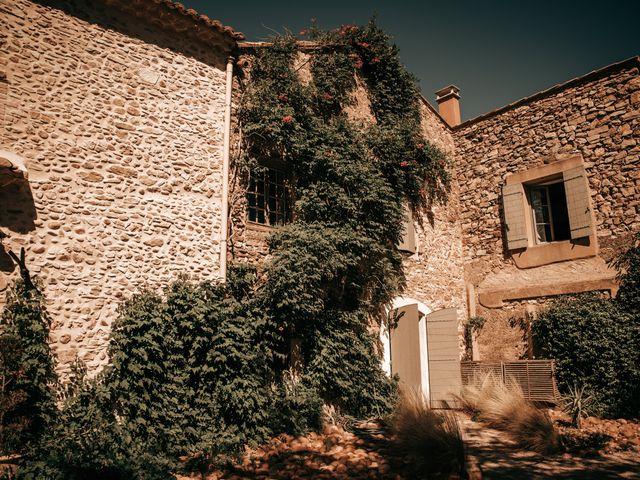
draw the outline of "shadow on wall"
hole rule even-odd
[[[198,61],[224,71],[226,64],[226,57],[216,49],[188,37],[189,31],[182,35],[177,34],[172,35],[160,27],[106,5],[101,2],[70,2],[66,0],[36,0],[37,3],[60,10],[65,13],[91,24],[95,24],[107,29],[116,31],[129,37],[136,38],[147,44],[152,44],[193,58]]]
[[[22,234],[28,233],[35,230],[35,221],[37,217],[33,196],[28,181],[25,180],[4,186],[0,189],[0,237],[11,237],[11,232]],[[0,271],[5,272],[10,272],[14,270],[15,266],[8,254],[4,245],[0,241]]]

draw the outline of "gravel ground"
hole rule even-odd
[[[378,422],[360,423],[351,433],[337,426],[329,426],[321,433],[312,433],[303,437],[280,436],[260,448],[247,450],[238,463],[222,471],[214,471],[207,476],[206,480],[286,479],[290,480],[305,479],[372,479],[414,480],[407,460],[393,455],[390,437]],[[603,433],[598,437],[600,444],[593,446],[582,442],[582,449],[576,447],[569,453],[545,456],[522,450],[503,432],[489,428],[471,420],[467,415],[460,413],[459,418],[462,426],[470,460],[472,478],[495,479],[612,479],[617,478],[640,479],[640,449],[634,439],[640,438],[640,425],[635,422],[614,422],[591,419],[580,433],[583,437],[593,433]],[[567,426],[560,426],[561,433],[571,433]],[[555,419],[563,425],[562,418],[554,414]]]

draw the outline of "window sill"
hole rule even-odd
[[[597,237],[593,234],[588,237],[575,240],[569,240],[547,243],[528,247],[524,249],[513,251],[511,255],[517,267],[521,269],[529,268],[570,260],[592,257],[598,254]]]

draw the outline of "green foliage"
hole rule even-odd
[[[194,284],[182,278],[168,288],[162,297],[149,291],[135,295],[120,306],[109,346],[110,363],[97,380],[85,380],[83,364],[76,362],[71,380],[62,392],[65,404],[55,423],[28,454],[20,478],[110,478],[163,479],[181,468],[177,460],[182,457],[189,468],[197,467],[206,468],[212,462],[223,461],[239,452],[244,444],[263,440],[272,432],[269,421],[273,418],[272,374],[269,366],[270,358],[268,343],[261,341],[265,323],[254,296],[255,276],[249,268],[231,268],[226,284]]]
[[[473,340],[473,336],[479,332],[483,327],[486,322],[485,318],[480,316],[476,316],[468,319],[464,326],[465,357],[465,360],[472,360]]]
[[[542,357],[556,359],[557,377],[560,388],[566,391],[575,384],[584,385],[592,392],[594,399],[592,410],[595,414],[606,416],[640,416],[640,330],[638,322],[615,302],[591,293],[572,298],[563,297],[554,302],[549,309],[541,313],[531,327],[535,344]]]
[[[349,26],[325,34],[314,28],[312,33],[319,45],[306,60],[312,79],[307,85],[300,82],[298,45],[292,37],[275,37],[272,47],[256,51],[239,116],[244,142],[238,159],[247,171],[255,171],[261,160],[278,157],[286,166],[295,195],[294,223],[279,229],[270,239],[272,260],[267,267],[267,281],[262,294],[267,317],[265,332],[271,332],[275,351],[279,359],[285,359],[291,337],[301,338],[306,368],[303,375],[327,401],[339,407],[345,414],[363,417],[390,412],[396,387],[382,372],[375,350],[375,341],[366,328],[379,314],[382,305],[390,301],[405,285],[400,255],[395,247],[401,238],[404,203],[417,211],[429,208],[434,201],[445,199],[448,182],[445,155],[425,139],[421,131],[417,82],[400,63],[397,49],[372,21],[364,28]],[[366,85],[376,123],[372,125],[353,124],[345,113],[358,83]]]
[[[295,436],[303,435],[311,431],[320,429],[322,425],[322,412],[323,402],[316,389],[308,385],[307,381],[290,370],[284,372],[282,381],[278,383],[275,402],[269,424],[274,432],[285,433]]]
[[[121,307],[119,317],[114,326],[109,352],[111,365],[106,375],[106,383],[110,390],[116,412],[134,438],[154,439],[154,448],[173,457],[204,451],[214,456],[232,454],[243,444],[264,438],[269,432],[266,422],[270,399],[269,391],[271,379],[268,367],[268,352],[258,335],[261,322],[261,314],[251,296],[254,278],[242,269],[230,271],[228,284],[194,284],[182,280],[175,283],[166,292],[166,301],[149,291],[135,296]]]
[[[618,280],[620,285],[616,300],[622,308],[635,317],[635,323],[640,325],[640,233],[637,233],[634,238],[633,245],[615,261],[615,265],[619,272]]]
[[[28,277],[28,272],[27,277],[17,281],[9,292],[6,305],[0,318],[0,395],[0,451],[9,452],[24,449],[37,440],[40,435],[46,430],[54,418],[56,411],[54,389],[57,380],[53,356],[49,347],[49,337],[50,319],[46,310],[44,297]]]
[[[17,479],[36,479],[45,478],[53,480],[115,479],[164,480],[174,478],[169,473],[174,465],[166,456],[150,453],[149,443],[153,443],[153,438],[143,439],[132,437],[123,424],[116,419],[110,397],[110,393],[102,381],[87,381],[79,378],[74,383],[73,394],[67,398],[57,420],[50,430],[45,433],[33,449],[29,452],[26,460],[18,472]]]
[[[361,418],[382,417],[390,413],[395,403],[397,387],[394,381],[386,377],[380,366],[380,361],[375,353],[373,336],[366,331],[366,319],[363,311],[348,312],[337,310],[329,310],[321,316],[317,330],[305,336],[307,340],[307,375],[319,391],[343,412],[350,416]]]

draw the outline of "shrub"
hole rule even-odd
[[[14,283],[7,297],[7,303],[0,317],[0,380],[2,384],[0,391],[0,452],[10,452],[23,449],[35,442],[55,418],[56,411],[54,387],[57,381],[53,356],[49,346],[49,337],[50,319],[45,307],[45,300],[37,286],[32,281],[24,264],[24,248],[19,259],[22,277]]]
[[[159,450],[173,457],[206,452],[214,457],[233,454],[245,443],[263,439],[269,432],[267,422],[271,399],[270,390],[272,379],[268,365],[268,353],[259,336],[261,314],[252,296],[255,278],[247,268],[230,269],[227,284],[191,284],[183,279],[173,284],[166,292],[166,301],[149,291],[136,295],[122,305],[114,326],[109,352],[111,364],[104,378],[114,400],[115,411],[136,439],[154,439]]]
[[[535,346],[540,357],[555,359],[557,380],[562,391],[566,391],[575,384],[584,385],[592,393],[594,400],[591,410],[594,414],[605,416],[640,416],[640,331],[634,317],[622,309],[619,303],[604,299],[592,292],[572,298],[564,297],[554,301],[546,311],[541,312],[531,327]]]
[[[543,453],[555,451],[559,445],[559,436],[548,414],[526,399],[517,383],[511,381],[506,384],[490,373],[473,380],[471,384],[464,386],[461,393],[458,397],[463,409],[472,415],[478,420],[484,422],[490,426],[508,432],[522,447]]]
[[[305,372],[312,385],[316,387],[323,397],[339,408],[344,414],[358,418],[382,417],[388,415],[393,409],[396,399],[396,382],[387,377],[382,370],[374,349],[374,339],[363,327],[362,312],[329,312],[323,319],[322,326],[309,349],[309,363]]]
[[[255,277],[248,268],[231,268],[227,284],[192,284],[182,278],[167,289],[164,298],[148,291],[135,295],[121,306],[112,333],[109,349],[110,363],[97,381],[84,381],[82,366],[77,364],[74,377],[61,396],[66,399],[57,421],[27,455],[20,474],[24,478],[116,478],[165,479],[179,469],[178,459],[182,458],[188,468],[206,469],[211,462],[221,461],[237,453],[244,444],[263,440],[270,432],[269,423],[272,401],[268,352],[259,339],[261,316],[252,295]]]
[[[285,372],[285,374],[281,382],[275,387],[277,391],[271,418],[269,422],[270,427],[274,433],[285,433],[295,436],[303,435],[311,431],[318,431],[323,425],[322,415],[323,401],[315,389],[307,384],[305,380],[290,370]]]
[[[634,244],[613,263],[619,271],[618,281],[620,282],[620,287],[615,301],[626,311],[634,316],[634,322],[636,325],[640,324],[640,232],[635,235],[633,240]]]
[[[99,381],[80,382],[73,395],[69,396],[59,414],[58,419],[28,454],[17,474],[17,480],[46,478],[52,480],[83,480],[89,478],[93,479],[126,480],[130,479],[163,480],[174,478],[169,472],[175,467],[175,463],[160,452],[153,452],[154,438],[145,439],[135,438],[127,430],[127,425],[116,420],[109,393],[104,384]]]
[[[459,424],[454,413],[450,411],[444,411],[436,412],[430,408],[424,396],[418,392],[412,391],[402,393],[393,416],[393,448],[400,454],[409,458],[414,474],[430,478],[434,476],[448,478],[452,475],[459,475],[465,479],[466,461],[466,451]]]

